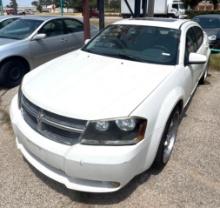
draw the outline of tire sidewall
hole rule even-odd
[[[168,162],[169,160],[164,163],[163,159],[164,149],[164,143],[166,139],[166,136],[168,132],[169,127],[173,117],[176,113],[177,111],[179,114],[179,118],[178,125],[179,126],[180,119],[181,115],[181,111],[179,107],[176,107],[172,112],[169,117],[169,118],[167,122],[164,130],[162,136],[158,149],[155,159],[152,166],[153,168],[154,169],[160,171],[163,169]],[[171,155],[173,150],[172,148]],[[177,130],[176,133],[177,135]],[[178,131],[178,127],[177,128]]]
[[[2,64],[1,68],[0,69],[0,84],[4,86],[5,87],[14,87],[20,84],[21,81],[23,77],[27,71],[27,69],[26,65],[22,62],[18,60],[11,60]],[[11,70],[16,67],[19,70],[20,74],[18,74],[18,78],[16,79],[12,79],[11,74]]]

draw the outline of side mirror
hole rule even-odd
[[[88,44],[91,39],[86,39],[84,42],[85,45]]]
[[[205,64],[207,61],[207,57],[201,54],[195,53],[190,53],[189,58],[189,59],[188,63],[191,64]]]
[[[41,40],[46,38],[46,34],[42,33],[38,33],[40,34],[36,34],[32,39],[33,40]]]

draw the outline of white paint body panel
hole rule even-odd
[[[185,38],[187,29],[193,26],[199,26],[195,23],[179,20],[173,27],[182,24],[179,55],[179,63],[175,66],[168,66],[135,62],[102,56],[79,51],[67,54],[36,69],[25,76],[22,86],[23,94],[36,105],[44,109],[66,117],[90,120],[107,119],[132,116],[146,118],[148,122],[146,132],[143,140],[135,145],[125,146],[111,146],[81,145],[80,143],[70,146],[58,143],[41,136],[26,123],[23,118],[17,102],[17,95],[12,102],[10,112],[12,124],[17,140],[17,145],[26,159],[42,173],[72,189],[89,192],[111,192],[116,191],[126,185],[133,177],[150,168],[153,162],[167,121],[176,104],[181,100],[185,106],[196,88],[199,80],[206,70],[207,64],[188,66],[184,66]],[[206,35],[204,41],[198,52],[209,58],[210,51],[206,46],[208,41]],[[109,187],[109,182],[116,182],[121,184],[117,187]],[[139,21],[134,22],[140,25],[149,25],[149,21]],[[115,24],[126,24],[128,20],[123,21]],[[152,24],[156,24],[155,20]]]
[[[159,67],[151,64],[147,64],[111,58],[87,53],[80,50],[79,51],[70,53],[69,54],[46,64],[39,69],[36,69],[33,73],[29,73],[25,78],[23,84],[23,90],[28,99],[42,108],[65,116],[70,117],[88,120],[94,120],[106,118],[125,117],[129,115],[131,111],[151,93],[172,71],[175,67],[165,66],[161,66]],[[61,69],[60,62],[65,63]],[[53,79],[48,80],[46,77],[53,77]],[[31,81],[35,79],[35,83]],[[53,106],[55,102],[57,106]]]

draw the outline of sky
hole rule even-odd
[[[17,0],[18,6],[31,6],[31,2],[34,0]],[[9,4],[9,0],[2,0],[3,2],[4,7],[5,5]]]

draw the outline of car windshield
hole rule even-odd
[[[179,4],[179,9],[185,9],[185,8],[184,4]]]
[[[212,29],[219,28],[220,26],[220,18],[213,18],[209,17],[211,18],[206,17],[202,18],[201,16],[201,18],[195,17],[194,20],[195,21],[200,24],[202,28],[207,29]]]
[[[20,40],[25,38],[29,36],[29,35],[33,33],[33,31],[44,21],[39,20],[23,19],[19,19],[8,25],[2,29],[0,31],[0,38],[16,39]]]
[[[149,26],[125,25],[112,25],[107,28],[87,45],[81,50],[96,54],[117,58],[125,59],[134,61],[152,63],[170,65],[175,65],[177,62],[178,47],[179,45],[180,31],[178,30],[168,28],[164,28]]]

